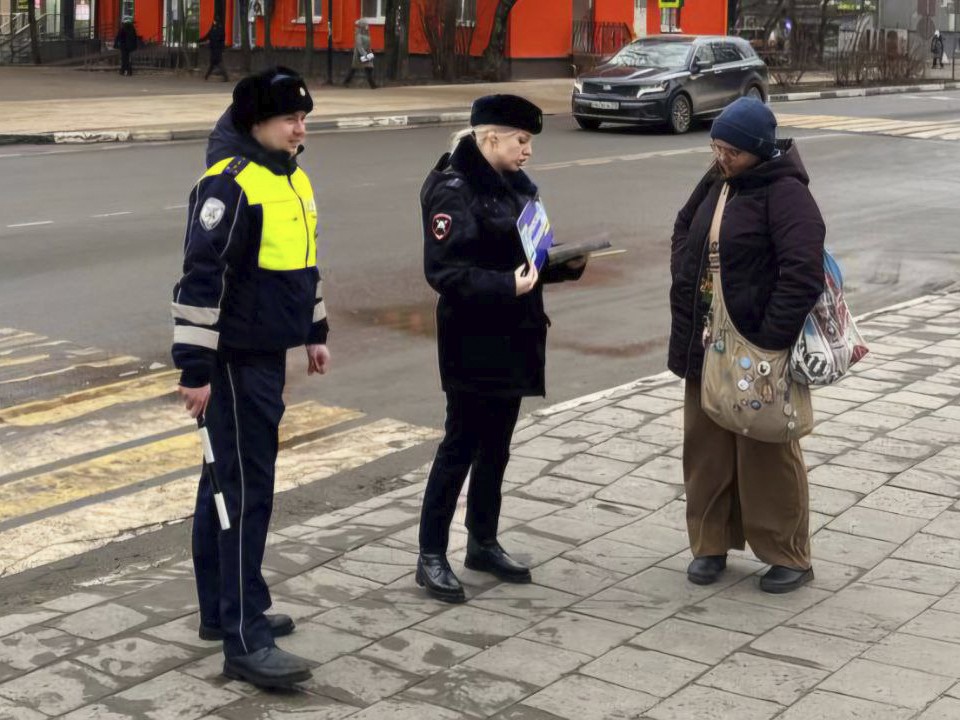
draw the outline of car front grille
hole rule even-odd
[[[595,82],[585,82],[583,88],[584,94],[589,94],[612,95],[627,97],[636,97],[639,87],[638,85],[611,84],[607,84]]]

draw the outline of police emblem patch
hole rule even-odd
[[[225,206],[223,202],[216,198],[208,198],[204,203],[199,214],[199,219],[201,224],[205,230],[209,231],[215,228],[221,220],[225,212]]]
[[[432,223],[431,222],[432,231],[437,241],[441,241],[445,239],[452,228],[452,219],[449,215],[440,213],[433,216]]]

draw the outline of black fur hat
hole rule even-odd
[[[254,75],[248,76],[239,81],[233,90],[233,103],[231,107],[231,115],[235,125],[247,131],[256,123],[275,116],[302,111],[309,114],[313,108],[313,101],[301,75],[295,71],[282,66],[276,66]]]
[[[498,94],[481,97],[474,101],[472,108],[470,122],[472,126],[489,125],[497,125],[520,129],[535,135],[541,133],[543,126],[543,115],[541,109],[530,101],[516,95]]]

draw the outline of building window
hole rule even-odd
[[[365,18],[381,21],[385,21],[385,12],[387,0],[362,0],[361,15]]]
[[[681,32],[679,25],[679,9],[675,8],[660,8],[660,18],[661,32],[666,33],[674,33]]]
[[[457,0],[459,5],[458,14],[458,23],[466,25],[475,25],[476,21],[476,4],[477,0]]]
[[[305,22],[305,14],[307,9],[312,3],[313,13],[313,19],[315,23],[322,21],[323,0],[298,0],[298,22]]]

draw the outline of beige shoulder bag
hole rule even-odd
[[[726,182],[721,191],[710,229],[708,250],[713,287],[713,294],[707,332],[704,337],[705,354],[702,373],[701,400],[702,409],[714,422],[728,430],[763,442],[782,443],[798,439],[810,433],[815,425],[809,388],[793,381],[789,374],[790,350],[773,351],[760,348],[747,341],[735,327],[726,309],[722,289],[719,256],[720,228],[729,188]]]

